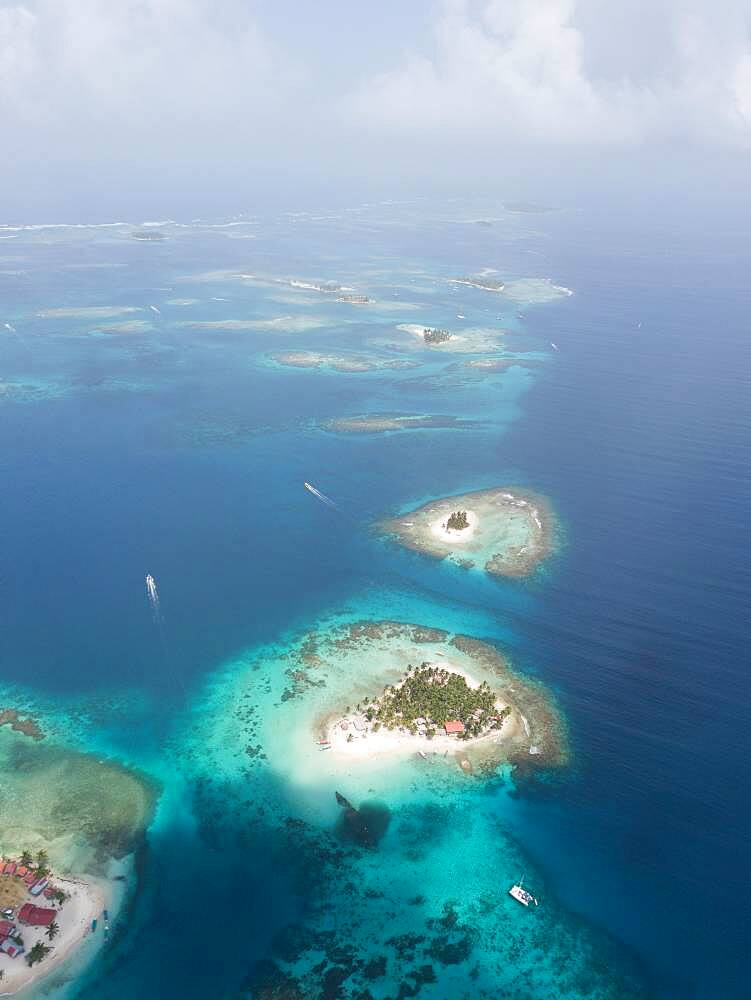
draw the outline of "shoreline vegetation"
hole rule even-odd
[[[542,497],[516,488],[502,486],[491,490],[478,491],[432,501],[395,518],[385,518],[374,526],[383,536],[413,551],[441,559],[448,558],[467,569],[481,568],[491,575],[520,578],[529,575],[553,550],[554,520],[548,504]]]
[[[502,761],[529,770],[563,766],[568,758],[564,723],[553,696],[541,684],[512,669],[503,652],[483,641],[423,626],[389,622],[358,622],[330,640],[336,656],[355,654],[364,663],[379,654],[383,667],[351,690],[353,703],[330,711],[312,725],[320,749],[330,750],[325,759],[369,761],[394,755],[418,755],[425,759],[455,755],[460,769],[470,774],[477,768],[493,774]],[[328,654],[311,638],[302,647],[312,651],[317,663]]]

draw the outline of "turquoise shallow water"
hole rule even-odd
[[[138,886],[106,952],[65,990],[69,996],[258,996],[274,976],[305,996],[507,995],[521,997],[742,996],[738,961],[743,902],[726,890],[740,874],[720,859],[742,851],[744,769],[728,784],[726,762],[744,748],[735,713],[748,701],[746,684],[732,666],[740,647],[735,612],[746,589],[736,553],[743,537],[741,400],[748,360],[737,317],[743,285],[731,269],[684,250],[676,272],[622,227],[607,243],[570,216],[519,217],[500,211],[493,227],[475,226],[476,208],[454,206],[386,207],[331,218],[263,219],[228,229],[165,226],[166,242],[139,244],[124,230],[25,230],[2,246],[3,333],[0,378],[3,450],[2,701],[37,713],[51,747],[73,747],[139,769],[162,789],[137,862]],[[282,701],[288,652],[310,631],[361,619],[411,622],[496,642],[522,670],[550,686],[566,716],[571,746],[569,767],[541,781],[422,768],[416,759],[303,781],[291,753],[307,701]],[[386,545],[369,530],[374,519],[446,495],[505,483],[546,493],[561,521],[558,551],[529,582],[501,582]],[[506,331],[501,347],[520,363],[505,370],[470,370],[463,356],[418,352],[392,332],[398,322],[464,323]],[[473,422],[469,429],[344,436],[323,428],[330,417],[371,413],[440,414]],[[270,355],[298,349],[409,361],[418,367],[347,374],[280,367]],[[385,829],[376,850],[343,840],[333,792],[344,776],[353,802],[371,802]],[[378,300],[358,308],[268,278],[334,279]],[[446,281],[492,265],[517,282],[506,299]],[[723,289],[725,336],[702,340],[718,302],[694,291],[699,271]],[[523,870],[543,905],[528,913],[505,895]],[[156,628],[142,589],[147,571],[157,577],[164,625]],[[710,354],[725,391],[712,393],[699,374]],[[336,500],[336,513],[300,488],[309,479]],[[138,311],[104,318],[82,310],[115,306]],[[723,884],[708,886],[691,872],[716,870]],[[339,696],[332,678],[309,696]],[[548,276],[576,294],[551,296]],[[708,912],[718,921],[716,935],[700,931]],[[692,590],[690,568],[702,565],[702,586]]]

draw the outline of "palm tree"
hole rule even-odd
[[[42,943],[41,941],[37,941],[26,957],[27,964],[31,966],[38,962],[42,961],[51,950],[51,947]]]
[[[60,928],[57,922],[53,920],[49,925],[47,929],[47,936],[49,940],[53,940],[55,936],[59,933]]]
[[[20,861],[21,865],[28,867],[32,863],[33,857],[30,851],[24,850],[21,855]]]
[[[37,853],[37,863],[40,868],[47,868],[49,863],[48,855],[45,849],[40,849]]]

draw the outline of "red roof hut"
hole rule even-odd
[[[31,903],[27,902],[22,905],[18,913],[18,919],[23,923],[34,926],[49,926],[54,920],[57,915],[57,910],[50,908],[38,907]]]

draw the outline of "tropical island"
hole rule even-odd
[[[492,770],[502,760],[534,767],[559,766],[566,757],[564,729],[552,696],[540,685],[514,670],[498,649],[478,640],[427,627],[385,621],[356,623],[345,630],[310,637],[301,648],[300,662],[289,667],[295,683],[290,697],[320,704],[322,712],[312,721],[317,750],[327,751],[321,764],[339,773],[353,759],[376,763],[396,755],[413,755],[425,758],[449,756],[447,763],[468,773],[476,768]]]
[[[526,491],[507,486],[432,501],[399,517],[384,519],[375,526],[382,534],[411,550],[442,559],[447,557],[467,569],[479,567],[494,576],[521,577],[531,573],[553,549],[554,523],[548,504],[543,498]]]
[[[451,339],[452,335],[450,331],[445,329],[431,328],[423,328],[423,338],[425,342],[429,344],[438,344],[443,343]]]
[[[348,293],[337,296],[336,301],[340,303],[356,304],[360,305],[365,304],[371,304],[376,301],[364,294]]]
[[[505,331],[499,328],[467,327],[457,331],[415,323],[402,323],[397,325],[396,329],[411,336],[410,344],[415,347],[436,349],[451,353],[480,353],[499,351]]]
[[[502,280],[489,277],[487,274],[460,277],[448,279],[451,284],[460,284],[488,291],[497,292],[501,292],[505,289],[505,284]]]

